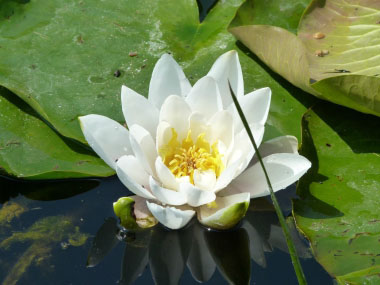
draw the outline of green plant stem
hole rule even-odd
[[[267,172],[255,141],[246,118],[234,93],[229,83],[231,95],[234,103],[237,109],[239,115],[247,132],[263,171],[269,188],[271,198],[285,236],[292,262],[299,284],[307,284],[296,250],[290,235],[289,229],[287,225],[275,195]]]

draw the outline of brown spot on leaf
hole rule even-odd
[[[11,146],[16,145],[16,146],[21,145],[21,142],[15,141],[8,141],[5,145],[5,147],[7,147]]]
[[[86,163],[91,162],[88,160],[83,160],[79,161],[76,163],[78,166],[83,164]]]
[[[374,254],[372,253],[361,253],[358,255],[365,256],[374,256]]]
[[[318,33],[314,33],[313,36],[314,39],[323,39],[325,36],[326,35],[320,32],[316,32]]]
[[[363,232],[359,233],[356,233],[354,237],[348,240],[348,244],[351,244],[353,241],[354,240],[363,235],[370,235],[370,233],[368,232]]]
[[[315,55],[319,57],[323,57],[329,54],[329,51],[327,50],[316,50],[315,53]]]
[[[77,42],[81,44],[85,43],[84,42],[82,35],[79,35],[77,38]]]

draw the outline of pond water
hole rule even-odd
[[[180,231],[170,231],[157,226],[152,229],[135,234],[120,231],[112,209],[112,203],[122,196],[126,196],[132,194],[114,177],[98,180],[83,180],[23,183],[0,178],[0,281],[4,284],[129,284],[135,280],[134,284],[196,284],[202,280],[206,284],[297,284],[296,278],[278,220],[269,200],[265,199],[252,200],[248,214],[242,223],[233,230],[226,232],[209,231],[201,226],[195,221],[188,227]],[[290,224],[304,271],[309,284],[333,284],[333,280],[327,273],[313,258],[307,243],[294,229]],[[290,198],[294,197],[295,186],[279,192],[278,197],[284,213],[289,216],[291,209]]]

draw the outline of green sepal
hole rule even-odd
[[[136,219],[134,213],[134,207],[135,201],[130,197],[122,197],[118,199],[118,201],[113,203],[113,207],[115,215],[120,219],[120,224],[125,228],[129,230],[138,230],[139,228],[138,224],[136,223]]]

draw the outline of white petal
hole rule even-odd
[[[208,133],[208,128],[205,117],[200,113],[198,112],[194,112],[190,115],[189,120],[189,128],[191,131],[191,136],[193,141],[196,142],[197,139],[199,135],[203,133],[206,134]]]
[[[174,205],[182,205],[186,204],[187,200],[186,196],[184,193],[175,191],[176,190],[171,190],[160,186],[157,181],[156,181],[151,177],[149,177],[149,181],[151,190],[155,197],[161,202],[165,204]]]
[[[277,153],[289,153],[298,154],[298,141],[296,137],[292,136],[281,136],[265,142],[260,146],[259,151],[262,157],[265,157],[272,154]],[[256,155],[251,161],[249,165],[251,166],[257,162],[258,160]]]
[[[87,141],[92,148],[108,165],[114,169],[116,168],[116,160],[125,155],[132,153],[129,141],[129,131],[117,122],[104,116],[92,114],[85,116],[79,117],[81,127],[84,135]]]
[[[201,206],[198,211],[198,219],[202,224],[210,227],[216,229],[227,229],[232,227],[238,223],[245,215],[249,205],[250,199],[250,193],[240,193],[238,194],[232,195],[224,197],[217,197],[215,201],[217,208],[212,208],[207,205]],[[225,213],[229,213],[226,216]]]
[[[138,125],[132,125],[130,128],[130,140],[131,146],[136,157],[141,163],[146,171],[151,175],[156,176],[155,167],[155,161],[157,156],[157,152],[156,148],[155,143],[150,133],[142,127]]]
[[[159,156],[158,156],[155,163],[157,175],[159,179],[167,189],[178,190],[179,186],[175,177],[173,174],[167,167],[163,162],[161,157]]]
[[[179,177],[177,178],[176,176],[177,183],[190,183],[190,177],[188,176],[183,176]]]
[[[218,112],[210,119],[208,123],[209,127],[209,132],[207,136],[211,144],[212,144],[220,140],[224,143],[227,149],[233,144],[234,134],[233,122],[232,115],[228,111],[224,110],[219,112]]]
[[[141,181],[145,181],[144,174],[146,172],[135,164],[136,160],[133,156],[122,156],[117,162],[116,169],[117,175],[121,181],[130,191],[139,196],[148,199],[156,199],[152,194],[147,188],[144,184],[140,184]],[[129,175],[136,175],[136,171],[130,167],[135,167],[138,169],[140,168],[141,172],[138,177],[136,176],[132,177]],[[133,178],[138,178],[136,180]]]
[[[140,185],[141,185],[146,188],[149,188],[149,175],[135,156],[131,155],[127,155],[120,158],[117,163],[117,167],[122,169],[122,171],[126,173],[133,181]]]
[[[216,181],[216,177],[215,172],[211,170],[201,171],[196,169],[194,172],[193,178],[194,180],[194,185],[199,188],[203,190],[210,191],[214,188]]]
[[[269,111],[271,98],[271,88],[265,87],[254,91],[238,99],[240,105],[247,120],[248,124],[259,124],[264,125],[267,119]],[[233,102],[227,109],[233,113],[235,128],[235,132],[239,131],[243,128],[243,124],[234,104]]]
[[[148,100],[154,104],[159,110],[162,104],[169,95],[176,95],[185,96],[190,92],[191,86],[181,68],[173,58],[170,54],[163,54],[156,64],[153,71],[152,76],[149,87],[149,93]]]
[[[242,72],[237,52],[232,50],[222,55],[216,60],[211,69],[207,75],[213,77],[217,81],[223,104],[225,108],[231,104],[232,100],[229,87],[228,82],[230,82],[232,89],[237,97],[240,97],[244,95],[244,86]]]
[[[188,129],[188,121],[191,114],[191,110],[190,108],[183,98],[175,95],[171,95],[166,99],[161,108],[160,113],[159,120],[160,122],[164,121],[170,124],[174,128],[178,135],[178,140],[181,141],[186,136]]]
[[[219,91],[218,86],[214,78],[206,76],[197,81],[191,90],[189,94],[186,98],[186,102],[188,103],[191,108],[193,112],[198,112],[205,116],[207,120],[208,119],[217,112],[223,109],[223,107]]]
[[[218,192],[224,188],[231,182],[234,177],[236,177],[236,173],[239,169],[240,166],[243,162],[245,158],[243,157],[241,152],[237,152],[233,162],[228,164],[226,168],[220,175],[217,180],[214,188],[214,192]]]
[[[151,133],[152,137],[156,137],[156,131],[158,123],[159,114],[159,110],[150,102],[143,96],[137,93],[131,89],[125,86],[122,86],[121,95],[122,109],[126,122],[128,126],[132,126],[133,124],[137,124],[141,126]]]
[[[289,136],[281,136],[265,142],[260,146],[259,150],[262,157],[265,157],[272,154],[277,153],[289,153],[298,154],[298,141],[296,137],[287,135]]]
[[[185,193],[187,197],[187,202],[189,206],[196,207],[201,206],[201,205],[209,203],[215,200],[216,196],[214,192],[212,191],[207,191],[200,189],[196,187],[190,183],[181,183],[180,186],[180,192]]]
[[[277,191],[285,188],[298,180],[312,166],[309,160],[302,156],[297,154],[281,153],[273,154],[262,159],[264,163],[274,191]],[[270,194],[264,174],[260,164],[258,163],[249,168],[231,183],[231,188],[236,192],[247,192],[251,193],[251,198],[265,196]]]
[[[156,148],[158,152],[163,146],[167,145],[170,140],[171,139],[173,134],[172,129],[173,127],[167,122],[164,121],[160,122],[157,128],[156,144]]]
[[[147,207],[146,200],[145,198],[135,195],[137,196],[130,196],[135,202],[133,209],[134,209],[134,216],[135,214],[136,223],[142,228],[148,228],[153,226],[158,223],[157,222]]]
[[[155,218],[162,224],[168,228],[173,229],[179,229],[183,227],[188,224],[195,214],[195,211],[191,210],[181,210],[174,207],[164,207],[154,203],[149,203],[147,200],[147,205],[149,209]]]
[[[252,158],[255,153],[254,149],[250,140],[248,134],[244,128],[234,137],[234,148],[231,153],[231,157],[237,151],[242,153],[244,158],[243,162],[234,176],[236,177],[242,173],[247,167],[252,159]],[[264,130],[265,130],[264,126],[259,124],[260,125],[250,125],[250,128],[257,146],[260,146],[264,135]],[[232,163],[230,158],[228,163]]]

